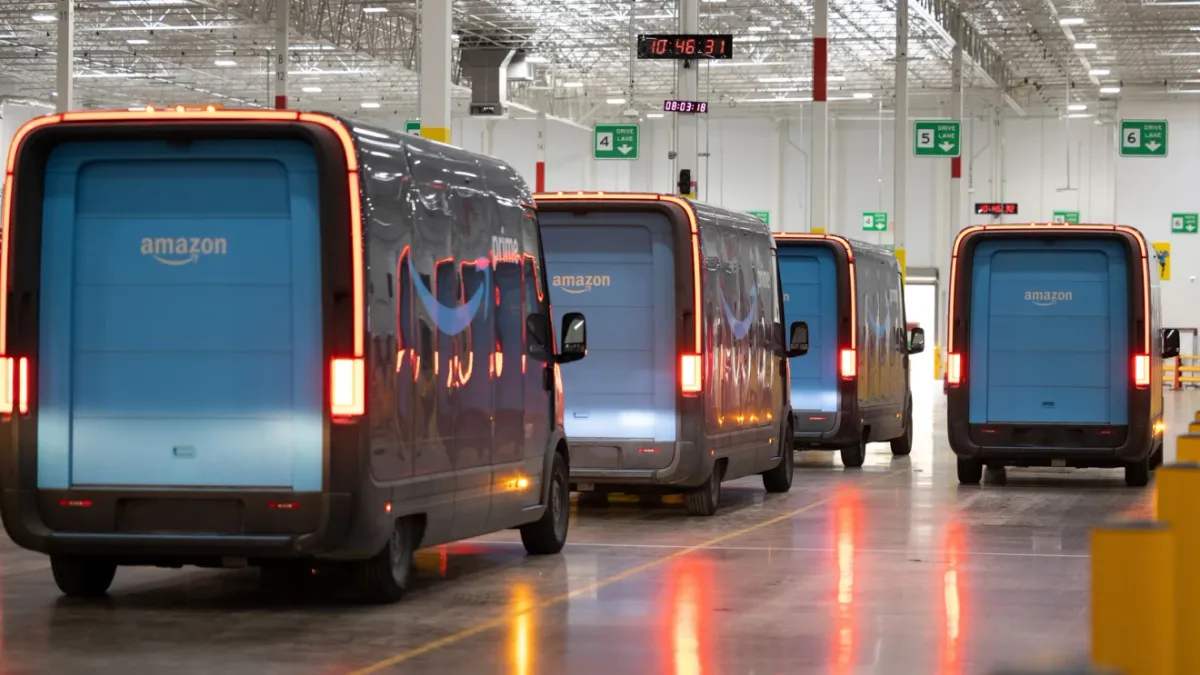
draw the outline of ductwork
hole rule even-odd
[[[471,80],[472,95],[469,112],[473,116],[501,116],[506,113],[509,70],[515,53],[514,49],[478,47],[463,49],[460,54],[460,65],[463,75]],[[518,68],[518,76],[523,75],[523,67]],[[524,58],[519,60],[520,67],[525,65]]]

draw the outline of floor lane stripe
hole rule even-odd
[[[832,495],[763,521],[710,539],[654,559],[570,592],[543,600],[521,611],[511,612],[480,623],[453,634],[410,649],[351,672],[347,675],[368,675],[474,636],[502,626],[514,619],[530,612],[547,608],[629,578],[691,553],[707,549],[740,536],[789,520],[803,513],[828,504],[834,500],[836,495]],[[860,483],[852,483],[858,487],[863,487],[878,483],[895,476],[909,472],[908,468],[894,470]]]
[[[836,552],[837,548],[827,547],[782,547],[760,546],[709,546],[704,550],[722,551],[769,552],[805,552],[819,553]],[[960,551],[958,553],[965,556],[992,557],[1066,558],[1090,558],[1090,554],[1017,552]],[[612,543],[592,542],[569,542],[566,547],[624,548],[633,549],[659,549],[663,550],[692,548],[688,545]],[[901,549],[871,549],[855,548],[856,553],[867,554],[920,555],[936,555],[944,551],[927,549],[916,551]],[[521,542],[497,541],[478,542],[483,545],[512,546],[520,546]]]

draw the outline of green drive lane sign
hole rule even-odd
[[[421,122],[418,120],[407,120],[405,124],[405,133],[415,135],[420,135],[421,131]]]
[[[1200,228],[1200,214],[1194,213],[1173,213],[1171,217],[1171,232],[1174,234],[1196,234]]]
[[[595,124],[594,131],[593,158],[599,160],[613,159],[618,160],[636,160],[639,156],[639,144],[640,140],[639,125],[635,124]]]
[[[959,157],[961,153],[961,123],[956,120],[916,120],[914,124],[914,155],[920,157]]]
[[[768,225],[770,224],[770,211],[748,211],[747,213],[758,218]]]
[[[862,215],[862,230],[868,232],[884,232],[888,230],[888,214],[885,212],[864,212]]]
[[[1052,215],[1052,223],[1080,224],[1080,211],[1071,211],[1055,210]]]
[[[1168,124],[1166,120],[1121,120],[1121,136],[1120,157],[1165,157],[1168,153]]]

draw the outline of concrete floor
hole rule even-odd
[[[987,673],[999,665],[1085,658],[1088,648],[1088,527],[1118,515],[1148,513],[1153,491],[1125,488],[1121,471],[1009,470],[1008,485],[958,488],[952,454],[946,443],[941,395],[925,393],[919,398],[916,448],[909,459],[893,459],[884,444],[874,445],[862,471],[844,471],[832,453],[804,453],[790,495],[766,497],[757,479],[726,484],[721,513],[710,519],[687,518],[680,503],[649,506],[620,503],[578,511],[564,555],[527,559],[513,531],[419,554],[417,588],[398,606],[359,608],[318,587],[278,596],[259,590],[255,572],[237,571],[122,569],[105,603],[60,599],[44,558],[0,540],[0,673],[394,673],[629,674],[696,675],[809,673],[906,675]],[[1178,433],[1200,405],[1200,393],[1167,393],[1170,433]]]

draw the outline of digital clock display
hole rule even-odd
[[[673,100],[665,100],[663,106],[664,112],[691,113],[708,113],[708,106],[707,102],[699,101]]]
[[[1018,207],[1017,203],[975,203],[975,213],[979,215],[1014,215],[1018,213]]]
[[[665,34],[638,35],[638,58],[643,59],[731,59],[733,54],[733,34],[705,35]]]

